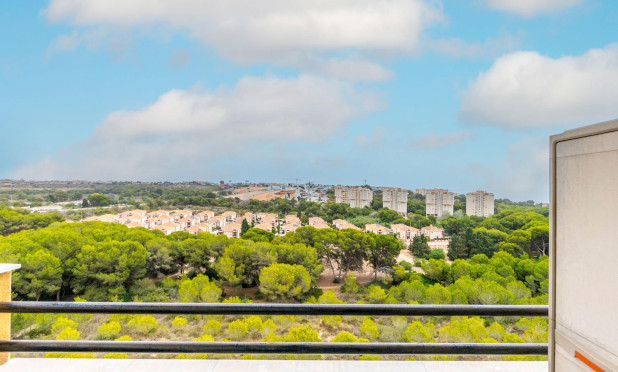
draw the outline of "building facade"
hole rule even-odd
[[[383,190],[383,207],[393,210],[403,216],[407,216],[408,196],[408,191],[398,188],[391,188]]]
[[[475,216],[488,217],[494,214],[494,194],[479,190],[479,191],[467,193],[466,196],[466,214],[470,216]]]
[[[342,203],[350,205],[350,207],[355,208],[360,208],[369,207],[373,200],[373,191],[367,188],[357,187],[339,186],[334,187],[335,193],[335,203]]]
[[[453,212],[455,197],[456,194],[445,189],[433,189],[429,190],[426,190],[426,216],[433,216],[439,218],[447,214],[449,215],[453,215]]]

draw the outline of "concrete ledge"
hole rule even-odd
[[[238,372],[242,371],[261,372],[284,372],[372,372],[378,370],[382,372],[530,372],[548,372],[548,362],[472,361],[355,361],[343,361],[321,360],[316,361],[296,360],[186,360],[164,359],[65,359],[43,358],[14,358],[0,368],[0,372],[27,371],[61,372],[76,371],[101,372],[166,372],[170,371],[179,372],[199,371],[204,372]]]
[[[14,271],[19,269],[20,267],[21,269],[21,264],[12,264],[0,263],[0,274]]]

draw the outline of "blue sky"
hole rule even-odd
[[[311,1],[267,0],[263,1],[129,0],[55,0],[22,2],[8,1],[0,3],[0,116],[2,136],[0,178],[174,181],[197,180],[269,181],[280,182],[287,178],[331,184],[359,184],[366,179],[371,185],[409,188],[442,187],[463,194],[480,188],[510,199],[548,201],[548,135],[618,117],[618,2],[595,0],[319,0]]]

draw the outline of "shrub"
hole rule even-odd
[[[187,319],[183,317],[177,316],[173,319],[172,324],[172,326],[176,328],[182,328],[186,326],[187,324]]]
[[[244,321],[240,320],[236,320],[228,324],[227,330],[228,334],[232,340],[240,340],[246,336],[248,332],[248,328]]]
[[[367,318],[362,322],[361,326],[360,331],[361,329],[361,335],[373,340],[375,340],[379,337],[379,333],[377,325],[369,318]]]
[[[207,321],[205,325],[202,327],[202,331],[207,334],[212,335],[217,335],[221,330],[221,323],[216,320],[212,319]]]
[[[121,330],[121,324],[115,321],[110,321],[105,323],[98,327],[97,332],[97,337],[101,339],[113,339],[117,337]]]
[[[158,325],[157,320],[153,316],[149,315],[135,315],[128,323],[128,327],[134,331],[141,334],[150,334],[155,332]]]
[[[429,254],[428,257],[430,259],[444,260],[446,257],[443,250],[441,249],[432,249]]]

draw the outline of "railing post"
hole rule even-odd
[[[0,264],[0,301],[7,302],[11,301],[11,272],[18,269],[22,266],[19,264]],[[10,340],[11,336],[11,313],[0,313],[0,340]],[[0,365],[1,365],[7,362],[9,358],[9,353],[0,353]]]

